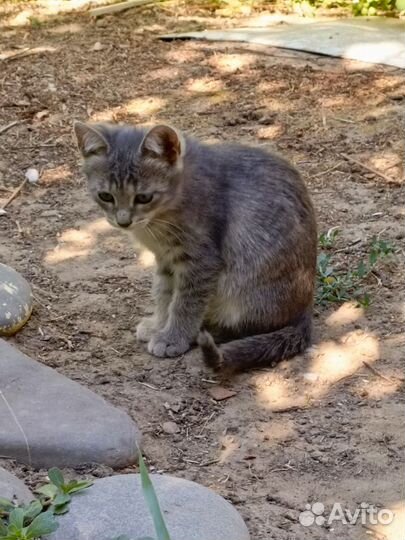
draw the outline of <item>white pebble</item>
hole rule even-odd
[[[25,178],[31,183],[37,183],[39,179],[39,173],[37,169],[33,168],[29,168],[26,172],[25,174]]]

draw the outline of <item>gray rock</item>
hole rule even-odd
[[[73,466],[91,462],[101,463],[113,467],[123,467],[135,462],[137,457],[136,446],[140,444],[140,433],[137,427],[127,414],[109,404],[102,398],[87,389],[26,356],[0,338],[0,372],[1,376],[0,409],[0,447],[2,455],[36,467]]]
[[[60,518],[60,528],[48,538],[50,540],[110,540],[120,535],[127,535],[131,540],[146,536],[156,537],[151,517],[146,505],[141,488],[140,476],[136,474],[120,475],[96,480],[94,485],[84,492],[74,497],[68,513]],[[224,499],[210,490],[193,482],[168,476],[150,475],[172,540],[249,540],[249,534],[245,524],[238,512]]]
[[[27,503],[35,498],[30,491],[20,479],[3,468],[0,467],[0,497],[2,497],[11,500],[16,500],[20,503]]]
[[[0,335],[11,335],[17,332],[28,320],[32,312],[33,300],[31,288],[27,281],[17,272],[12,268],[4,264],[0,263]]]

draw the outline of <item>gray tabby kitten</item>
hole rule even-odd
[[[262,149],[234,144],[204,144],[163,124],[147,130],[126,126],[101,124],[91,125],[77,122],[74,127],[79,147],[84,158],[84,170],[92,197],[102,207],[111,225],[127,229],[132,236],[156,255],[157,267],[153,289],[156,306],[153,317],[142,319],[137,328],[137,340],[146,342],[150,353],[159,357],[174,357],[185,353],[198,338],[206,364],[215,369],[241,370],[272,365],[304,351],[310,342],[317,241],[316,223],[310,197],[298,172],[284,159]],[[209,330],[233,340],[218,348]]]

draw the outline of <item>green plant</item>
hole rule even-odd
[[[355,15],[370,16],[376,15],[380,12],[385,12],[394,10],[396,7],[395,0],[353,0],[352,5],[352,10]]]
[[[0,499],[0,540],[32,540],[37,539],[44,535],[52,533],[57,529],[58,525],[54,517],[52,510],[43,511],[43,507],[39,500],[34,500],[28,505],[24,505],[16,507],[9,501],[5,499]]]
[[[30,16],[28,19],[32,28],[40,28],[42,25],[42,21],[36,17],[34,16]]]
[[[405,7],[404,0],[291,0],[293,7],[304,15],[314,15],[316,8],[341,8],[351,10],[352,13],[357,16],[369,16],[396,11],[402,11]]]
[[[68,511],[68,507],[72,495],[87,488],[92,485],[92,481],[80,481],[74,480],[66,483],[62,473],[58,468],[51,468],[48,473],[50,483],[44,485],[36,490],[39,495],[39,499],[35,499],[27,505],[23,505],[15,506],[9,499],[0,498],[0,540],[34,540],[51,533],[57,529],[58,524],[54,516]]]
[[[66,483],[62,473],[58,468],[51,468],[48,473],[50,483],[47,484],[37,489],[36,493],[40,494],[40,499],[43,505],[51,507],[54,514],[58,515],[66,513],[73,494],[77,493],[91,486],[93,482],[89,481],[81,481],[73,480]]]
[[[338,227],[332,227],[325,233],[321,233],[319,237],[319,243],[321,247],[325,249],[329,249],[333,246],[340,231],[339,231]]]
[[[122,535],[113,539],[114,540],[170,540],[170,536],[167,529],[155,491],[141,453],[139,450],[139,467],[143,494],[150,513],[152,517],[157,538],[155,539],[149,537],[145,537],[134,539],[130,539],[127,535]]]
[[[333,260],[333,256],[322,251],[318,256],[317,265],[317,282],[316,300],[317,304],[324,305],[330,303],[339,303],[352,300],[355,300],[364,307],[368,307],[371,303],[371,299],[367,292],[365,292],[363,286],[367,278],[374,270],[379,260],[384,259],[394,252],[394,247],[386,241],[373,237],[370,243],[368,256],[366,260],[361,260],[354,269],[346,269],[335,267]],[[328,249],[332,247],[335,239],[338,233],[336,228],[332,234],[332,228],[325,234],[320,234],[319,241],[321,247]]]

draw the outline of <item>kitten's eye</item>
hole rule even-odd
[[[114,202],[114,196],[107,192],[100,192],[98,195],[101,201],[108,203],[110,203]]]
[[[135,198],[135,203],[138,204],[147,204],[151,202],[153,198],[153,194],[143,193],[139,193],[141,194],[137,194]]]

